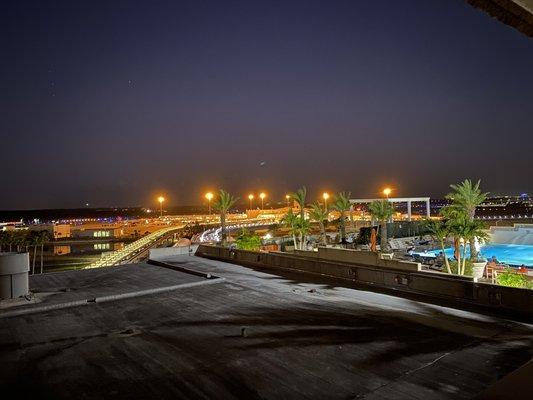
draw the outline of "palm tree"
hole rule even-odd
[[[42,275],[43,271],[43,260],[44,244],[50,240],[50,236],[48,231],[42,230],[44,231],[39,232],[38,239],[38,243],[40,246],[40,272]]]
[[[425,221],[425,225],[430,232],[434,239],[438,241],[440,245],[442,253],[444,257],[446,268],[448,273],[451,274],[451,270],[448,258],[445,252],[445,239],[450,235],[450,230],[448,226],[444,220],[433,220],[429,219]]]
[[[451,207],[463,211],[469,220],[473,222],[475,215],[476,207],[482,204],[486,199],[489,193],[482,193],[480,189],[480,181],[479,179],[475,185],[471,180],[467,179],[459,184],[453,184],[449,186],[454,190],[445,197],[452,201]],[[470,239],[470,254],[472,259],[477,259],[477,250],[475,247],[475,237]]]
[[[324,221],[328,219],[329,211],[324,209],[319,202],[316,202],[311,205],[310,218],[315,221],[319,223],[321,237],[321,241],[324,246],[327,244]]]
[[[30,234],[29,240],[31,244],[33,247],[32,268],[32,274],[35,274],[35,266],[37,255],[37,247],[39,244],[39,233],[36,231],[31,231]]]
[[[342,244],[346,244],[346,228],[345,213],[350,210],[351,204],[349,199],[350,197],[350,193],[342,192],[336,193],[336,195],[331,208],[339,212],[340,213],[339,224],[339,228],[340,240]]]
[[[4,247],[4,246],[8,246],[10,242],[9,233],[10,232],[4,231],[0,231],[0,252],[2,252]]]
[[[221,189],[218,194],[217,198],[213,205],[214,209],[215,209],[220,213],[221,233],[221,241],[224,246],[226,239],[226,215],[229,210],[235,203],[238,199],[233,197],[232,195],[225,191]]]
[[[381,239],[380,244],[382,252],[388,250],[387,225],[388,220],[393,216],[394,210],[392,203],[387,200],[376,200],[369,204],[369,211],[372,218],[380,222],[380,233]]]
[[[454,256],[459,259],[460,253],[460,242],[461,236],[456,232],[458,231],[455,227],[456,222],[466,219],[466,215],[463,209],[456,207],[452,205],[448,205],[441,208],[439,212],[440,216],[442,217],[447,229],[449,234],[453,236]]]
[[[6,235],[6,245],[10,246],[9,247],[9,252],[12,252],[13,246],[14,245],[16,244],[16,237],[15,232],[11,231],[5,231]]]
[[[457,262],[458,266],[457,270],[459,275],[464,275],[466,267],[466,243],[471,243],[477,238],[483,240],[488,240],[489,238],[488,234],[484,231],[485,227],[483,222],[476,220],[470,220],[468,216],[463,216],[448,222],[449,229],[457,238],[461,238],[464,240],[465,244],[462,249],[462,251],[458,253],[459,255]],[[474,259],[471,254],[471,259]]]
[[[26,231],[18,230],[13,233],[14,237],[14,243],[17,247],[17,251],[20,252],[28,245],[28,236]]]
[[[297,245],[297,241],[296,236],[298,233],[298,217],[297,215],[293,213],[292,208],[289,208],[289,209],[288,213],[284,216],[282,220],[282,224],[290,228],[291,233],[293,240],[295,250],[296,249],[298,248]]]
[[[298,204],[300,211],[300,217],[305,220],[305,207],[307,191],[306,187],[304,186],[296,191],[296,192],[290,195],[293,200]]]
[[[310,224],[309,220],[303,219],[300,217],[297,218],[296,228],[299,236],[300,242],[300,250],[305,250],[306,237],[310,229]]]

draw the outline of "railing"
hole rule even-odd
[[[127,245],[121,249],[108,253],[104,253],[100,259],[85,268],[95,268],[118,265],[129,260],[136,255],[149,248],[159,241],[166,235],[171,232],[182,228],[182,226],[174,226],[161,229],[146,236]]]

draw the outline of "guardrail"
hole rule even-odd
[[[108,253],[104,253],[100,259],[85,268],[95,268],[118,265],[128,260],[151,247],[169,233],[182,228],[182,226],[164,228],[150,234],[127,245],[121,249]]]

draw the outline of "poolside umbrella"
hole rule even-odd
[[[370,250],[374,252],[378,251],[377,250],[377,236],[375,228],[373,228],[371,229],[370,242]]]

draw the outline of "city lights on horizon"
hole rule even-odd
[[[244,198],[248,199],[250,209],[253,209],[253,203],[256,198],[260,199],[261,203],[261,209],[264,209],[265,200],[268,196],[267,191],[261,191],[255,194],[253,192],[249,192]],[[323,201],[324,207],[327,211],[328,202],[333,196],[330,192],[326,191],[322,191],[318,197]],[[209,209],[209,213],[211,213],[211,204],[212,200],[216,198],[217,194],[212,191],[204,192],[203,197],[207,200]],[[391,195],[395,189],[389,186],[385,186],[381,191],[381,194],[388,199]],[[159,204],[160,208],[160,213],[162,216],[162,204],[168,201],[163,195],[159,195],[156,199]],[[287,207],[291,207],[290,206],[292,195],[287,192],[284,197]],[[281,204],[280,200],[277,204]]]

